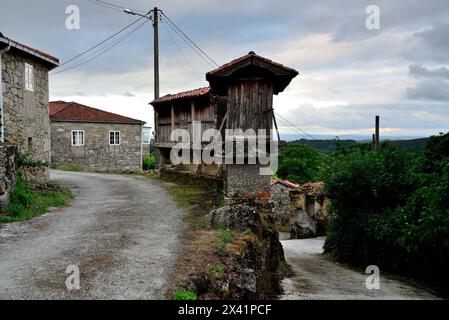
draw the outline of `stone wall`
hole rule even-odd
[[[142,126],[139,124],[116,124],[94,123],[62,122],[51,121],[51,137],[52,139],[51,164],[75,164],[80,165],[89,169],[100,170],[125,170],[136,171],[142,169]],[[85,142],[84,146],[72,146],[71,138],[72,130],[84,130],[84,136]],[[120,145],[109,145],[109,131],[120,131]]]
[[[11,189],[15,186],[16,180],[16,173],[18,162],[18,149],[16,145],[0,143],[0,212],[4,211],[7,205],[9,200],[9,196]]]
[[[274,207],[274,212],[273,216],[276,224],[282,226],[289,226],[291,212],[290,207],[290,191],[293,189],[279,183],[277,183],[273,185],[272,184],[271,189],[272,200]]]
[[[50,171],[48,167],[44,166],[35,167],[29,166],[19,166],[19,171],[24,181],[33,181],[44,182],[49,180],[50,178]]]
[[[20,152],[29,151],[30,147],[33,151],[34,158],[41,161],[48,162],[50,154],[50,128],[48,112],[48,71],[47,67],[13,51],[8,51],[2,55],[2,76],[3,86],[5,138],[5,142],[15,143],[19,145]],[[35,87],[33,92],[25,90],[25,63],[31,64],[34,68]]]
[[[271,177],[260,175],[260,165],[226,165],[224,174],[225,178],[225,199],[228,204],[238,203],[242,201],[245,202],[248,198],[252,198],[261,192],[270,194],[271,185],[270,185]]]

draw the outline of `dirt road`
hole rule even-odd
[[[26,222],[4,225],[0,232],[0,299],[163,299],[166,281],[177,254],[181,226],[182,210],[176,207],[158,181],[129,176],[53,171],[51,175],[53,181],[70,187],[75,191],[76,197],[69,208],[55,209],[50,213]],[[66,289],[65,282],[68,276],[65,272],[68,265],[77,265],[80,269],[81,275],[80,290],[70,292]]]
[[[355,299],[359,300],[372,299],[438,299],[437,297],[425,289],[418,286],[413,286],[393,277],[382,274],[382,270],[380,270],[380,290],[370,290],[366,289],[365,282],[369,275],[349,268],[331,261],[322,255],[322,249],[324,242],[324,238],[314,238],[316,239],[294,240],[282,241],[287,261],[292,267],[295,273],[294,277],[284,280],[282,284],[285,292],[281,299],[291,300],[302,299]]]

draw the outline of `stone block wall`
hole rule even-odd
[[[51,121],[51,133],[52,141],[51,164],[73,164],[80,165],[89,169],[100,170],[124,170],[137,171],[142,169],[142,125],[138,124],[119,124],[97,123],[65,122],[59,122]],[[84,130],[84,136],[85,142],[84,146],[72,146],[71,138],[72,130]],[[120,131],[120,145],[109,145],[109,131]]]
[[[225,201],[229,204],[244,202],[248,199],[256,197],[261,193],[265,193],[270,194],[271,188],[270,184],[271,178],[270,176],[266,176],[260,175],[260,165],[226,165],[224,174],[225,178]]]
[[[50,141],[50,126],[48,112],[49,89],[48,86],[48,68],[30,58],[26,57],[11,50],[2,55],[2,70],[4,113],[4,124],[5,142],[14,143],[19,144],[19,152],[29,151],[30,147],[33,151],[34,159],[49,163],[50,150],[51,146]],[[34,80],[35,78],[34,92],[25,90],[25,63],[31,64],[34,68]]]
[[[16,172],[18,164],[18,149],[16,145],[0,143],[0,212],[4,211],[9,201],[9,197],[11,189],[15,186],[16,180]]]
[[[271,189],[272,200],[274,207],[274,212],[273,216],[276,224],[282,226],[289,226],[290,220],[291,211],[290,206],[291,208],[290,201],[291,201],[290,196],[290,192],[292,189],[288,187],[278,183],[277,183],[273,185],[272,184]]]

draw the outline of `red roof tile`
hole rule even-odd
[[[9,38],[5,36],[0,32],[0,42],[3,42],[10,46],[22,51],[32,54],[39,58],[47,61],[56,66],[59,65],[59,59],[39,50],[35,49],[23,44]]]
[[[143,124],[146,122],[104,111],[73,102],[56,101],[49,103],[49,113],[51,121],[83,122],[98,123],[108,123],[131,124]]]
[[[169,94],[158,99],[157,99],[150,103],[151,105],[160,104],[171,102],[177,100],[185,99],[189,99],[207,95],[211,92],[211,88],[209,87],[203,87],[205,88],[201,88],[193,90],[182,92],[175,94]]]
[[[253,57],[257,58],[270,64],[276,65],[278,67],[286,70],[293,73],[297,74],[299,73],[295,70],[291,68],[287,67],[282,64],[273,61],[267,58],[260,56],[256,54],[252,51],[251,50],[248,54],[241,57],[233,60],[207,73],[207,76],[210,76],[232,67],[240,62]]]

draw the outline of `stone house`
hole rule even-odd
[[[51,164],[75,164],[92,170],[122,170],[137,171],[142,169],[142,129],[145,122],[93,108],[74,102],[55,101],[49,103],[49,111],[51,130]]]
[[[50,125],[48,115],[49,85],[48,72],[58,66],[59,60],[41,51],[32,48],[8,38],[0,33],[0,77],[2,87],[0,91],[0,142],[6,142],[19,145],[19,152],[32,151],[35,159],[45,162],[49,162],[51,144],[50,139]]]
[[[275,223],[280,226],[288,227],[290,222],[291,210],[291,199],[290,192],[299,188],[300,185],[291,182],[287,180],[277,179],[271,179],[271,190],[272,200],[274,208],[274,215]]]
[[[290,191],[290,201],[291,209],[290,222],[289,222],[291,238],[294,239],[298,238],[300,239],[321,236],[326,234],[328,219],[328,207],[330,203],[330,199],[324,194],[324,183],[319,182],[317,183],[308,183],[300,185],[300,187]]]

